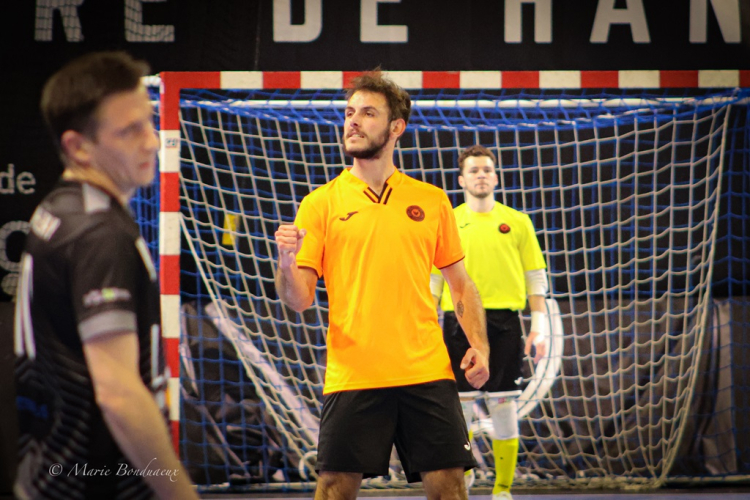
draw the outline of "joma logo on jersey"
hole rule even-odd
[[[83,298],[83,303],[85,307],[93,307],[105,303],[109,303],[119,301],[126,301],[131,299],[131,295],[128,290],[111,287],[109,288],[104,288],[100,290],[90,290]]]
[[[345,216],[347,217],[342,217],[338,218],[342,221],[346,221],[349,220],[352,216],[358,213],[358,211],[353,211],[351,212],[347,212],[349,213]]]

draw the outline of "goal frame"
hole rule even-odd
[[[352,71],[301,71],[293,72],[233,71],[225,72],[160,72],[160,126],[159,177],[160,183],[159,242],[160,301],[162,316],[162,329],[167,362],[170,372],[169,388],[170,394],[169,419],[173,445],[179,454],[180,431],[180,357],[179,348],[181,328],[180,311],[180,275],[181,231],[180,194],[180,94],[183,89],[234,89],[273,90],[318,89],[335,90],[344,89],[351,79],[363,73]],[[642,89],[682,88],[686,89],[750,87],[750,70],[646,70],[642,71],[616,70],[612,71],[388,71],[388,76],[405,89],[585,89],[589,88]]]

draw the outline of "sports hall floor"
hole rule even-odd
[[[663,489],[652,491],[640,491],[636,492],[618,491],[542,490],[520,490],[512,492],[514,500],[566,500],[570,499],[593,500],[744,500],[750,500],[750,485],[740,487],[736,486],[719,487],[715,488]],[[294,500],[307,500],[313,497],[313,492],[307,493],[279,494],[241,494],[205,493],[201,495],[201,499],[250,500],[277,499]],[[412,500],[425,497],[420,490],[386,492],[381,490],[361,490],[359,497],[371,500]],[[471,491],[470,500],[491,500],[491,490],[482,488]]]
[[[544,491],[520,490],[512,492],[514,500],[567,500],[571,499],[592,500],[750,500],[750,485],[742,487],[727,487],[704,489],[664,489],[646,492],[608,491],[596,491],[588,492],[569,490],[556,490]],[[313,492],[307,493],[279,494],[245,493],[241,494],[223,493],[204,493],[200,495],[201,499],[224,500],[258,500],[273,499],[296,500],[310,500],[313,496]],[[363,490],[358,497],[370,500],[413,500],[424,497],[423,493],[419,490],[385,492],[381,490]],[[491,495],[489,489],[478,489],[470,494],[470,500],[491,500]],[[0,494],[0,500],[13,500],[13,497]]]

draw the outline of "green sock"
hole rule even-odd
[[[505,491],[509,492],[513,481],[517,459],[519,442],[518,438],[503,440],[493,440],[493,449],[495,461],[495,485],[493,489],[493,495]]]

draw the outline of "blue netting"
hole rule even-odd
[[[492,148],[502,164],[498,199],[531,215],[550,267],[551,288],[563,311],[566,337],[563,367],[556,387],[523,424],[520,468],[543,478],[624,477],[647,481],[663,473],[664,459],[686,417],[675,413],[687,400],[694,370],[707,380],[720,380],[721,354],[731,350],[740,366],[750,366],[750,346],[736,332],[748,331],[748,316],[715,320],[708,332],[733,331],[730,343],[703,342],[703,364],[693,368],[704,315],[711,316],[707,292],[726,297],[738,312],[748,295],[750,184],[746,90],[693,91],[423,91],[411,93],[415,102],[411,123],[397,150],[396,163],[406,174],[444,188],[456,205],[462,201],[455,164],[460,149],[478,142]],[[192,408],[208,408],[199,419],[192,413],[183,419],[182,454],[200,484],[295,482],[300,452],[313,448],[300,422],[306,414],[319,419],[327,306],[325,288],[319,283],[317,306],[300,316],[284,308],[276,297],[273,281],[275,253],[273,234],[280,221],[291,221],[300,200],[314,188],[334,178],[348,162],[340,146],[343,94],[335,91],[184,91],[182,95],[182,212],[200,261],[187,251],[182,261],[182,302],[195,308],[185,315],[202,324],[188,335],[192,346],[188,359],[200,384],[190,393]],[[713,473],[708,463],[728,464],[730,454],[737,460],[719,472],[730,474],[750,471],[749,422],[746,418],[750,396],[737,397],[728,409],[695,402],[716,400],[718,394],[750,394],[750,389],[741,390],[748,371],[737,367],[729,386],[696,387],[692,424],[718,440],[732,434],[735,448],[701,449],[690,434],[680,451],[693,461],[677,461],[675,473],[698,477]],[[205,335],[209,291],[225,305],[227,317],[264,357],[265,365],[246,366],[220,334]],[[296,408],[264,394],[273,391],[269,377],[275,372],[299,396]],[[732,426],[707,431],[705,422],[730,411]],[[227,442],[217,444],[209,429],[217,429]],[[727,104],[735,104],[725,128]],[[216,354],[205,354],[207,342]]]
[[[509,91],[494,94],[466,91],[458,95],[445,95],[438,92],[423,91],[412,94],[413,102],[410,127],[426,130],[497,130],[513,130],[525,126],[536,129],[575,127],[580,128],[597,128],[615,122],[630,124],[634,121],[650,121],[689,120],[694,113],[725,106],[746,97],[746,92],[736,89],[727,89],[690,97],[643,92],[638,94],[594,92],[571,92],[567,95],[558,90],[535,94]],[[295,126],[308,123],[325,123],[340,128],[344,118],[345,98],[340,92],[314,92],[296,91],[295,95],[257,91],[246,93],[237,92],[187,91],[183,93],[182,109],[199,108],[207,110],[216,110],[253,119],[260,118]]]

